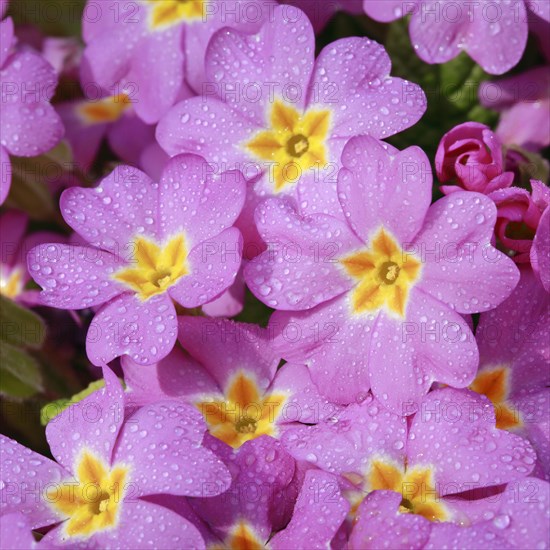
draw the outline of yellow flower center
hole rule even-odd
[[[474,382],[470,385],[470,389],[489,398],[494,405],[496,418],[496,427],[500,429],[512,429],[521,427],[523,423],[520,412],[507,402],[510,392],[509,385],[510,369],[505,366],[480,370]]]
[[[0,295],[13,299],[19,296],[23,289],[23,273],[21,268],[17,267],[10,272],[4,273],[4,269],[0,269]]]
[[[102,460],[89,451],[83,452],[75,470],[76,474],[76,481],[70,480],[48,491],[47,498],[53,508],[68,517],[64,527],[65,534],[70,537],[88,537],[95,533],[113,528],[117,525],[128,476],[129,467],[122,465],[117,465],[110,469]]]
[[[295,184],[304,172],[314,167],[323,168],[327,162],[327,150],[326,141],[330,127],[331,113],[327,110],[310,110],[301,115],[294,107],[278,100],[273,103],[270,115],[270,129],[256,134],[245,146],[257,159],[270,161],[270,176],[276,193],[291,185]]]
[[[405,471],[388,461],[380,460],[373,460],[367,476],[367,487],[369,491],[380,490],[389,490],[397,492],[403,495],[399,511],[403,513],[411,513],[420,515],[431,521],[447,521],[451,517],[449,512],[436,491],[433,476],[433,468],[416,466]]]
[[[309,150],[309,143],[308,138],[301,134],[297,134],[290,138],[287,143],[286,148],[287,153],[291,156],[295,158],[299,158]]]
[[[216,398],[208,399],[202,399],[196,403],[197,408],[201,411],[207,423],[211,434],[234,448],[238,448],[246,441],[254,439],[262,435],[276,436],[275,422],[281,412],[286,396],[279,394],[270,394],[262,396],[258,387],[253,378],[240,371],[233,378],[229,384],[224,396],[224,401]]]
[[[203,20],[206,14],[206,0],[146,0],[151,7],[149,23],[151,30],[162,30],[170,26],[176,25],[183,22],[191,22],[199,20]]]
[[[157,244],[142,237],[138,237],[134,240],[135,260],[136,266],[119,270],[112,276],[117,280],[125,284],[137,293],[140,299],[144,301],[156,295],[164,292],[182,277],[189,273],[187,262],[187,251],[184,235],[178,235],[173,238],[162,248]]]
[[[248,522],[244,520],[240,520],[234,524],[228,536],[222,545],[212,545],[208,547],[208,550],[263,550],[269,547],[263,544],[259,536]]]
[[[85,124],[89,125],[111,123],[119,120],[123,113],[129,109],[132,104],[130,99],[127,94],[123,94],[107,97],[97,101],[87,101],[83,102],[76,107],[77,113]]]
[[[379,277],[382,282],[388,285],[394,284],[397,280],[399,273],[401,269],[397,263],[390,261],[388,261],[383,263],[379,270]]]
[[[391,236],[384,229],[380,229],[374,238],[370,249],[354,253],[340,260],[346,272],[359,282],[352,292],[352,301],[354,313],[373,312],[385,307],[390,311],[402,317],[404,316],[409,292],[419,278],[421,266],[420,261],[412,255],[404,252]]]

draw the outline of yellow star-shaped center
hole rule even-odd
[[[75,480],[71,480],[61,484],[49,490],[47,494],[47,500],[55,510],[68,517],[64,525],[64,532],[69,537],[87,538],[95,533],[113,528],[117,525],[125,489],[127,485],[129,468],[124,465],[117,465],[110,468],[98,457],[92,451],[84,451],[77,462],[75,470]]]
[[[399,511],[403,513],[410,513],[420,515],[431,521],[447,521],[450,517],[450,513],[435,488],[433,468],[417,466],[403,469],[388,460],[376,459],[371,462],[366,479],[368,491],[381,490],[388,490],[401,493],[402,499]]]
[[[256,438],[262,435],[276,435],[275,421],[282,411],[283,404],[286,400],[286,395],[270,393],[263,395],[253,377],[239,371],[228,384],[223,401],[215,397],[202,399],[196,403],[197,408],[202,412],[211,434],[234,448],[238,448],[245,442]]]
[[[382,228],[375,236],[369,249],[356,252],[342,258],[340,262],[347,273],[359,282],[352,291],[352,304],[354,313],[374,312],[383,307],[401,317],[405,315],[407,301],[410,290],[418,280],[420,276],[421,263],[417,258],[401,249],[395,240]]]
[[[145,0],[150,6],[149,27],[154,31],[166,29],[168,27],[184,22],[202,21],[206,13],[206,0]]]
[[[331,114],[329,110],[311,110],[301,113],[292,106],[277,99],[273,104],[269,117],[270,128],[258,133],[249,141],[245,144],[245,148],[254,155],[257,159],[269,161],[270,165],[270,180],[276,193],[296,183],[305,172],[315,167],[324,168],[327,163],[327,138],[330,126]]]
[[[156,295],[164,292],[181,278],[189,273],[187,258],[188,253],[184,236],[180,234],[174,237],[163,247],[154,242],[142,237],[138,237],[134,240],[135,266],[124,268],[118,271],[113,275],[114,279],[124,284],[136,292],[140,299],[144,301]]]

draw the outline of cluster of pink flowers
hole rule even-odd
[[[340,9],[385,23],[410,15],[410,40],[420,58],[430,64],[447,62],[464,51],[490,74],[503,74],[519,63],[526,45],[529,20],[548,27],[548,3],[542,0],[479,2],[436,0],[343,0],[337,3],[263,0],[87,0],[82,21],[82,44],[42,37],[39,45],[15,32],[6,1],[0,2],[1,152],[0,293],[17,311],[32,307],[55,328],[51,310],[67,310],[82,340],[75,341],[99,385],[47,420],[45,434],[52,459],[1,435],[0,548],[322,549],[550,548],[550,195],[547,182],[531,177],[530,188],[521,187],[517,155],[535,155],[549,145],[548,70],[530,69],[541,89],[527,98],[510,91],[530,73],[483,84],[479,103],[502,113],[497,130],[468,119],[442,136],[434,158],[414,144],[400,150],[385,140],[419,123],[429,105],[420,85],[392,75],[392,60],[383,46],[367,37],[343,37],[320,48],[315,33]],[[62,141],[72,154],[74,169],[43,191],[59,205],[46,224],[36,211],[23,213],[13,157],[40,157]],[[56,85],[69,79],[85,92],[78,98],[57,97]]]

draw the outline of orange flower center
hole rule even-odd
[[[240,447],[244,442],[263,435],[276,435],[275,421],[281,413],[283,405],[287,398],[282,394],[272,394],[262,395],[260,390],[253,377],[239,371],[230,382],[222,399],[216,396],[199,400],[196,405],[203,415],[208,425],[211,434],[234,448]]]
[[[521,427],[523,423],[520,412],[512,405],[508,401],[510,390],[509,380],[510,376],[510,371],[509,367],[504,366],[500,367],[481,369],[470,387],[474,391],[487,397],[491,400],[495,409],[496,423],[496,428],[509,430]]]

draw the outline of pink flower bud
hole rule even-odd
[[[441,186],[442,193],[447,194],[462,189],[488,194],[494,190],[509,187],[513,182],[513,173],[504,171],[502,144],[499,138],[485,125],[473,122],[468,122],[455,127],[443,136],[437,151],[435,161],[437,174],[441,183],[451,182],[455,185],[445,185]]]
[[[531,179],[532,192],[516,187],[498,190],[490,194],[497,207],[497,221],[495,227],[495,234],[502,244],[511,251],[515,252],[513,259],[518,263],[528,262],[531,246],[543,212],[550,202],[550,189],[540,181]]]

